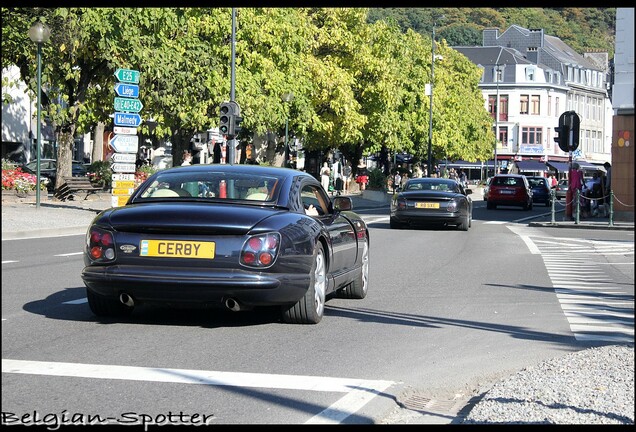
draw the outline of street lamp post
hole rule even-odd
[[[429,133],[427,161],[427,177],[431,177],[432,167],[432,126],[433,104],[433,98],[434,76],[435,52],[435,25],[433,25],[432,36],[432,52],[431,75],[430,96],[429,111]]]
[[[42,44],[48,41],[50,37],[50,28],[41,22],[36,22],[29,30],[29,38],[37,44],[37,126],[36,165],[36,209],[39,209],[40,205],[40,184],[41,176],[40,165],[41,143],[41,48]]]
[[[286,106],[286,121],[285,130],[284,153],[284,166],[287,167],[288,165],[289,152],[288,141],[288,132],[289,110],[289,105],[295,96],[290,92],[283,94],[282,99]]]
[[[496,85],[496,90],[495,113],[495,136],[494,159],[494,175],[498,174],[497,153],[497,146],[499,138],[499,107],[500,103],[499,96],[500,67],[501,65],[497,64],[495,73]]]

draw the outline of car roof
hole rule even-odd
[[[161,171],[166,172],[174,172],[180,170],[186,170],[196,172],[204,172],[212,170],[219,172],[234,172],[239,171],[247,174],[262,175],[274,175],[285,178],[299,176],[305,176],[314,179],[313,176],[305,172],[290,168],[265,166],[258,165],[240,164],[230,165],[232,164],[193,164],[195,165],[179,166],[174,167]]]

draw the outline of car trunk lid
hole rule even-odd
[[[116,231],[127,232],[168,234],[182,234],[186,233],[209,234],[228,234],[235,235],[247,233],[257,224],[264,219],[282,210],[270,207],[250,205],[233,205],[214,203],[182,202],[172,202],[168,203],[154,202],[155,203],[129,205],[112,209],[108,216],[108,222]]]

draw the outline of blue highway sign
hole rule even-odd
[[[117,83],[114,88],[115,92],[119,96],[131,98],[139,98],[139,85],[129,84]]]
[[[136,127],[140,126],[142,120],[140,115],[135,113],[128,113],[116,112],[114,115],[114,125],[119,126],[123,126]]]

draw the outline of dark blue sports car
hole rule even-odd
[[[261,306],[280,305],[284,321],[291,323],[318,323],[323,315],[326,296],[333,292],[342,297],[360,299],[365,298],[368,288],[369,238],[367,225],[353,210],[350,197],[336,197],[331,201],[318,181],[309,174],[292,169],[242,165],[194,165],[173,168],[157,172],[140,185],[124,206],[108,209],[96,216],[87,232],[82,278],[85,284],[90,308],[97,316],[115,316],[129,314],[136,305],[143,303],[191,307],[223,307],[235,311]]]
[[[390,228],[399,228],[418,225],[455,225],[459,230],[467,231],[472,223],[472,212],[473,208],[472,199],[468,196],[473,191],[469,189],[465,189],[457,180],[441,178],[414,178],[408,180],[404,188],[398,193],[394,194],[391,204],[390,213]]]

